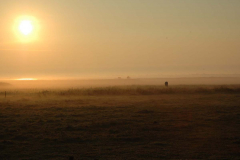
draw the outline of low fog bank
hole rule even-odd
[[[11,84],[4,82],[0,82],[0,87],[7,87],[11,86]]]
[[[22,81],[18,80],[2,81],[0,83],[0,88],[72,88],[93,87],[97,87],[114,86],[135,85],[164,85],[164,81],[168,81],[170,86],[173,85],[233,85],[240,84],[240,79],[239,77],[233,78],[234,77],[228,78],[209,78],[203,77],[201,78],[165,78],[133,79],[102,79],[96,80],[44,80],[26,81],[28,80]]]

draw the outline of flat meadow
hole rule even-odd
[[[66,160],[73,156],[74,160],[83,159],[201,159],[240,159],[240,85],[178,85],[167,87],[156,85],[131,85],[129,86],[114,86],[59,89],[43,89],[39,88],[35,89],[8,89],[5,98],[5,89],[0,89],[0,159],[12,160],[19,159],[53,159]]]

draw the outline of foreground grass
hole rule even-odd
[[[190,87],[179,86],[171,88],[167,88],[150,86],[134,86],[130,87],[117,87],[95,88],[60,90],[11,90],[6,98],[0,97],[0,159],[68,159],[69,156],[73,156],[77,159],[239,159],[240,155],[240,105],[240,94],[237,87],[233,86],[200,86]],[[173,92],[162,92],[169,90]]]

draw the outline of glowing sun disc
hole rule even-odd
[[[31,22],[32,21],[27,20],[23,20],[23,22],[22,20],[19,26],[19,29],[21,33],[25,35],[29,35],[33,30],[33,26]]]

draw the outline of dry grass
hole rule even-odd
[[[60,89],[20,89],[14,90],[16,89],[8,89],[7,91],[8,95],[29,95],[34,96],[32,95],[45,96],[53,95],[56,96],[80,96],[78,95],[86,96],[90,96],[113,95],[149,95],[170,94],[210,94],[223,93],[223,94],[227,93],[240,94],[240,85],[225,85],[219,86],[201,85],[197,86],[197,85],[193,86],[189,85],[190,86],[179,85],[171,87],[158,86],[154,85],[146,85],[142,86],[136,85],[132,85],[130,86],[114,86],[104,87],[82,88]],[[0,95],[4,95],[5,94],[5,90],[1,90],[3,91],[0,91]]]
[[[118,87],[89,88],[62,90],[37,90],[33,89],[23,90],[8,90],[6,99],[4,96],[4,91],[0,92],[0,159],[68,159],[69,156],[73,156],[77,159],[240,159],[240,105],[240,86],[177,86],[168,88],[156,86],[120,86]]]

